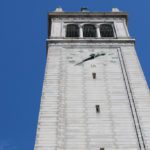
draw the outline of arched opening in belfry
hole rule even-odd
[[[90,24],[87,24],[83,26],[83,37],[96,37],[96,30],[95,26]]]
[[[78,25],[72,24],[68,25],[67,26],[66,37],[79,37],[79,29]]]
[[[111,24],[104,24],[100,25],[100,31],[101,37],[114,37],[114,33],[113,28]]]

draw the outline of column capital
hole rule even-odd
[[[98,28],[100,27],[100,24],[96,24],[95,27]]]
[[[63,27],[66,28],[68,24],[63,24]]]
[[[84,24],[79,24],[79,26],[78,24],[79,28],[83,28]]]

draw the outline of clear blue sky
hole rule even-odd
[[[0,71],[0,140],[0,150],[33,150],[36,130],[42,85],[46,59],[46,44],[45,40],[47,37],[47,15],[48,11],[53,11],[58,6],[62,6],[65,11],[79,11],[81,6],[87,6],[92,11],[111,11],[111,7],[117,7],[120,9],[129,13],[129,30],[132,37],[136,38],[136,46],[138,55],[147,80],[150,86],[150,66],[149,68],[150,60],[149,58],[150,54],[150,39],[149,41],[150,33],[150,1],[148,0],[99,0],[29,0],[0,0]]]

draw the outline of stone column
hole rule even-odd
[[[66,23],[64,26],[63,24],[61,36],[64,37],[66,37],[66,33],[67,29],[66,30],[67,26]]]
[[[99,25],[96,25],[96,27],[97,37],[100,38],[101,37],[100,32]]]
[[[79,37],[82,38],[83,38],[83,25],[80,24],[79,27]]]

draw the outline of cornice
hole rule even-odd
[[[90,44],[95,43],[128,43],[135,44],[135,39],[128,38],[124,39],[126,38],[122,39],[66,39],[54,38],[56,39],[52,38],[54,39],[47,39],[46,42],[51,43],[92,43]]]
[[[57,17],[79,17],[80,15],[80,19],[82,17],[104,17],[109,18],[107,17],[116,18],[125,18],[126,22],[128,22],[128,14],[125,12],[50,12],[49,14],[48,12],[49,19]]]

